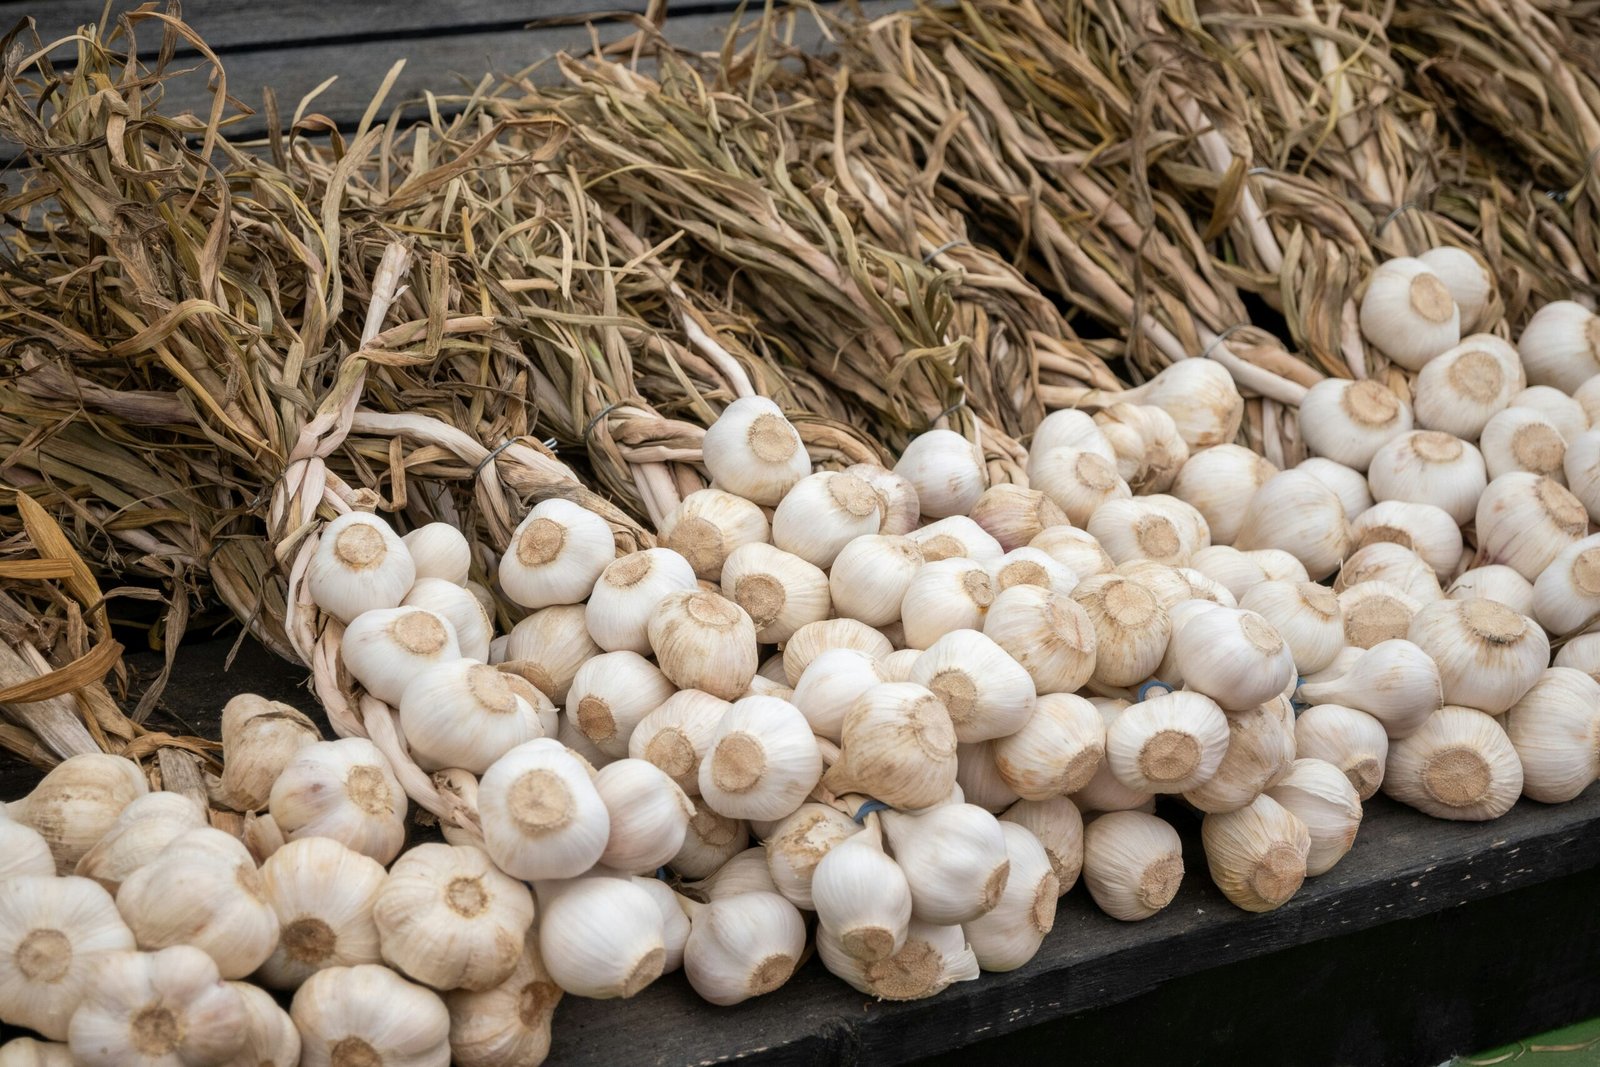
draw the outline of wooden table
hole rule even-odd
[[[1185,836],[1187,873],[1176,902],[1152,920],[1126,925],[1099,914],[1080,885],[1061,902],[1055,929],[1028,967],[954,986],[933,1000],[904,1004],[874,1002],[835,980],[813,959],[779,993],[733,1008],[710,1008],[675,974],[626,1003],[565,999],[557,1012],[551,1064],[563,1067],[702,1064],[738,1060],[768,1065],[999,1062],[1002,1057],[1093,1063],[1428,1064],[1600,1014],[1600,788],[1593,787],[1573,803],[1550,807],[1525,801],[1495,823],[1469,824],[1432,820],[1379,797],[1371,802],[1354,850],[1330,874],[1311,880],[1289,904],[1267,915],[1250,915],[1230,906],[1208,880],[1193,817],[1177,808],[1169,811]],[[216,736],[221,705],[235,692],[255,691],[314,710],[300,672],[247,642],[230,672],[222,669],[231,642],[215,639],[186,647],[151,725]],[[0,763],[0,799],[16,798],[37,775]],[[142,652],[134,664],[151,671],[156,658]]]

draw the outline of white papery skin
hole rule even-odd
[[[994,816],[973,804],[941,804],[917,816],[888,811],[881,814],[893,856],[904,871],[912,891],[914,914],[922,920],[940,924],[957,924],[970,921],[995,907],[1010,875],[1004,837]]]
[[[1141,812],[1125,811],[1105,814],[1085,826],[1082,878],[1097,906],[1111,917],[1129,922],[1149,918],[1172,902],[1184,874],[1181,841],[1175,829],[1161,819]]]
[[[822,755],[803,715],[791,703],[775,698],[757,696],[736,701],[719,724],[710,750],[701,764],[699,774],[700,793],[708,805],[720,813],[734,818],[779,819],[794,811],[816,785],[822,774]]]
[[[35,829],[48,843],[58,874],[71,874],[82,856],[106,834],[130,803],[150,790],[138,763],[123,757],[97,752],[74,755],[55,766],[27,796],[10,803],[7,817]]]
[[[740,397],[727,406],[707,430],[702,446],[705,464],[717,487],[763,505],[776,505],[794,484],[811,472],[811,462],[798,433],[783,415],[778,405],[765,396]]]
[[[1036,695],[1031,676],[994,641],[975,629],[961,629],[945,634],[926,649],[913,666],[911,680],[926,687],[941,700],[949,714],[958,739],[966,744],[1007,736],[1024,726],[1033,713]]]
[[[1086,611],[1068,596],[1027,585],[1006,589],[994,599],[985,618],[983,633],[997,644],[1031,676],[1038,694],[1075,692],[1088,682],[1095,668],[1097,645],[1096,630]]]
[[[1121,711],[1107,729],[1106,760],[1114,776],[1128,789],[1153,793],[1179,793],[1201,786],[1215,774],[1228,747],[1229,731],[1226,716],[1213,700],[1199,693],[1179,692],[1153,697]]]
[[[692,928],[684,950],[683,967],[691,986],[705,1001],[725,1006],[770,993],[787,982],[805,949],[807,927],[798,909],[776,893],[751,892],[688,907]]]
[[[1226,711],[1243,711],[1261,704],[1282,692],[1296,678],[1295,663],[1290,648],[1270,623],[1253,611],[1220,608],[1192,618],[1172,636],[1172,651],[1188,687],[1210,697]]]
[[[239,991],[219,977],[215,964],[204,952],[188,946],[175,946],[153,953],[135,952],[119,953],[101,958],[69,1027],[68,1042],[76,1062],[87,1067],[210,1067],[227,1062],[239,1052],[246,1040],[249,1017]]]
[[[256,977],[275,989],[295,989],[316,970],[380,962],[379,933],[371,912],[388,873],[374,860],[330,838],[310,837],[289,842],[266,859],[261,868],[262,894],[277,914],[281,933],[271,956],[261,967]]]
[[[417,578],[416,566],[403,541],[384,520],[368,512],[348,512],[330,521],[323,529],[306,572],[307,588],[318,607],[347,624],[366,611],[396,607]]]
[[[595,644],[607,651],[630,651],[643,655],[651,654],[647,630],[649,616],[658,602],[669,593],[696,589],[698,581],[692,566],[678,553],[666,548],[651,548],[617,558],[606,566],[594,584],[585,607],[586,624]]]
[[[599,861],[609,837],[610,818],[586,767],[557,740],[541,739],[517,746],[490,767],[479,784],[479,805],[486,850],[497,866],[512,877],[527,880],[577,877]]]
[[[1311,842],[1306,871],[1308,876],[1316,876],[1327,872],[1347,853],[1354,843],[1363,814],[1360,798],[1347,776],[1336,766],[1320,759],[1303,758],[1294,760],[1290,771],[1267,789],[1267,794],[1302,821],[1309,831]]]
[[[455,1067],[521,1067],[542,1063],[550,1049],[552,1017],[564,993],[551,979],[538,952],[537,938],[530,934],[515,969],[502,983],[485,991],[451,991],[444,998],[450,1017],[449,1042]]]
[[[1520,614],[1537,617],[1535,586],[1510,567],[1498,563],[1470,569],[1454,579],[1447,591],[1449,598],[1459,600],[1480,598],[1498,601]]]
[[[660,768],[644,760],[630,758],[617,761],[601,769],[595,781],[596,788],[610,815],[610,833],[600,863],[612,869],[634,874],[651,873],[668,862],[681,849],[694,808],[685,792]]]
[[[690,920],[679,905],[677,893],[665,882],[653,877],[634,876],[632,883],[647,892],[656,903],[662,917],[665,954],[663,973],[670,973],[681,968],[684,948],[691,928]],[[535,940],[530,934],[530,945]]]
[[[961,435],[949,430],[931,430],[919,435],[910,442],[894,468],[894,472],[909,480],[916,489],[922,512],[933,519],[968,514],[988,484],[988,476],[977,447]]]
[[[992,971],[1014,970],[1031,960],[1054,924],[1059,888],[1059,882],[1043,846],[1030,830],[1014,822],[1001,822],[1011,871],[1006,888],[994,909],[962,926],[982,969]]]
[[[904,536],[874,534],[854,538],[840,550],[829,571],[829,586],[831,598],[837,612],[873,626],[884,626],[899,619],[905,593],[925,559],[914,541]]]
[[[244,1067],[297,1067],[300,1061],[302,1043],[299,1033],[290,1017],[264,989],[246,982],[227,982],[228,986],[238,993],[245,1009],[246,1019],[244,1044],[231,1062]]]
[[[405,980],[379,964],[322,970],[307,980],[296,994],[289,1013],[302,1037],[302,1067],[342,1067],[346,1063],[373,1063],[388,1067],[449,1067],[449,1014],[437,993]]]
[[[1223,444],[1192,454],[1179,470],[1171,489],[1172,495],[1188,503],[1201,512],[1210,528],[1213,546],[1231,546],[1236,539],[1250,499],[1278,470],[1270,461],[1240,445]]]
[[[1524,776],[1521,763],[1503,728],[1490,716],[1473,709],[1447,705],[1432,715],[1420,729],[1391,745],[1383,786],[1384,793],[1433,817],[1469,821],[1482,821],[1499,817],[1511,808],[1522,791]]]
[[[776,891],[801,910],[814,911],[812,885],[817,867],[830,851],[862,829],[849,816],[826,804],[807,802],[764,834],[767,863]]]
[[[1000,816],[1001,823],[1013,822],[1028,828],[1043,846],[1058,880],[1058,894],[1065,895],[1076,883],[1082,870],[1084,821],[1076,806],[1068,797],[1056,797],[1045,801],[1021,800]]]
[[[1250,588],[1240,600],[1240,607],[1258,614],[1277,631],[1289,649],[1297,672],[1302,675],[1316,672],[1328,666],[1345,644],[1343,617],[1338,601],[1325,587],[1311,583],[1277,582],[1260,582]]]
[[[517,694],[507,675],[488,665],[463,659],[432,666],[417,676],[406,689],[399,706],[401,725],[411,752],[420,767],[430,771],[458,767],[479,775],[504,753],[519,744],[545,735],[537,709]]]
[[[638,723],[629,738],[628,753],[629,758],[646,760],[661,768],[690,797],[699,796],[698,769],[715,736],[716,726],[731,703],[695,690],[681,690],[670,697]]]
[[[37,1041],[31,1038],[16,1038],[0,1046],[0,1067],[75,1067],[67,1044]]]
[[[1525,383],[1521,361],[1515,348],[1502,339],[1489,334],[1479,333],[1467,337],[1426,365],[1411,384],[1416,424],[1423,428],[1450,433],[1466,441],[1476,441],[1490,417],[1506,407]]]
[[[878,819],[869,816],[867,829],[830,849],[818,865],[812,881],[812,897],[820,923],[836,939],[845,955],[869,963],[888,958],[904,948],[912,913],[911,889],[902,868],[885,853]]]
[[[55,874],[55,864],[47,842],[38,832],[23,824],[9,819],[0,814],[0,881],[17,876],[51,876]]]
[[[1443,705],[1443,691],[1439,669],[1428,654],[1409,640],[1385,640],[1362,653],[1346,672],[1330,680],[1304,683],[1299,689],[1299,699],[1308,704],[1341,704],[1367,713],[1380,721],[1391,739],[1406,737],[1417,730],[1433,712]]]
[[[407,686],[431,665],[461,658],[459,642],[453,626],[440,614],[422,608],[397,607],[366,611],[346,626],[340,645],[340,656],[346,670],[371,695],[392,706],[398,706]]]
[[[402,606],[430,610],[447,620],[455,632],[460,653],[464,658],[483,661],[488,659],[495,626],[487,611],[475,594],[460,586],[442,579],[423,578],[417,580],[402,602]]]
[[[1547,669],[1523,697],[1506,714],[1502,723],[1524,769],[1523,795],[1543,803],[1558,803],[1573,799],[1600,776],[1600,685],[1589,675],[1579,670],[1558,666]]]
[[[596,875],[564,881],[538,883],[540,951],[546,967],[556,983],[569,994],[600,999],[631,997],[659,977],[666,964],[666,935],[662,912],[653,895],[630,880]]]
[[[829,971],[860,992],[886,1000],[906,1001],[932,997],[955,982],[974,980],[980,976],[979,966],[960,926],[932,924],[912,918],[904,947],[892,957],[869,963],[854,958],[845,951],[839,939],[823,927],[817,933],[817,953]]]
[[[404,535],[401,539],[413,561],[417,581],[426,578],[438,578],[463,587],[468,580],[471,562],[471,548],[465,537],[456,526],[444,522],[433,522],[417,528]]]
[[[1444,703],[1472,707],[1495,716],[1509,709],[1537,681],[1550,660],[1548,637],[1537,623],[1492,600],[1443,600],[1427,606],[1414,617],[1406,637],[1432,657],[1440,672]]]
[[[0,971],[0,1021],[30,1029],[59,1042],[67,1037],[68,1022],[82,997],[85,987],[108,953],[134,949],[135,939],[104,888],[85,878],[17,875],[0,881],[0,958],[8,962]]]
[[[287,839],[318,836],[331,837],[385,865],[394,860],[404,843],[407,799],[383,755],[371,741],[353,737],[307,745],[299,750],[272,787],[268,811]]]

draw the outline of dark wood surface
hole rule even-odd
[[[1600,1010],[1600,912],[1591,906],[1600,870],[1600,787],[1566,805],[1547,806],[1524,801],[1495,823],[1467,824],[1432,820],[1379,797],[1370,802],[1356,847],[1332,873],[1310,881],[1289,905],[1267,915],[1249,915],[1229,905],[1207,878],[1194,817],[1177,808],[1167,811],[1184,833],[1188,869],[1181,892],[1168,910],[1145,923],[1121,924],[1097,912],[1080,885],[1061,902],[1055,929],[1028,967],[954,986],[936,999],[906,1004],[876,1003],[830,977],[814,959],[779,993],[733,1008],[713,1009],[700,1002],[680,975],[670,976],[627,1003],[565,999],[557,1013],[552,1065],[694,1064],[746,1059],[764,1064],[903,1063],[971,1045],[1000,1048],[1054,1047],[1050,1034],[1104,1029],[1097,1019],[1123,1018],[1115,1006],[1169,1001],[1175,990],[1213,991],[1233,973],[1273,974],[1283,953],[1309,953],[1299,965],[1336,1021],[1343,1002],[1370,1002],[1373,982],[1384,976],[1394,1009],[1377,1021],[1348,1020],[1360,1033],[1330,1036],[1293,1063],[1374,1062],[1334,1056],[1338,1042],[1363,1038],[1382,1045],[1405,1014],[1445,1012],[1438,1027],[1411,1035],[1417,1049],[1467,1033],[1483,1018],[1464,1007],[1490,997],[1510,973],[1553,967],[1549,949],[1528,943],[1533,915],[1591,949],[1583,975],[1548,972],[1552,997],[1513,1012],[1510,998],[1495,1010],[1528,1025],[1508,1035],[1483,1022],[1495,1040],[1511,1039]],[[315,711],[303,684],[304,672],[246,643],[231,671],[221,670],[230,642],[214,640],[186,647],[153,721],[215,736],[221,706],[234,692],[255,691]],[[1430,971],[1403,946],[1452,936],[1478,908],[1529,915],[1527,927],[1479,922],[1476,944],[1483,965],[1429,979]],[[1246,1042],[1252,1025],[1278,1024],[1269,999],[1240,1001],[1223,1039]],[[1539,888],[1574,877],[1590,879],[1584,908],[1559,903],[1572,897]],[[0,764],[0,798],[15,798],[35,776]],[[1378,975],[1352,945],[1380,955],[1390,939],[1405,958]],[[155,663],[146,652],[133,658],[142,675]],[[1439,1049],[1439,1058],[1472,1045]]]

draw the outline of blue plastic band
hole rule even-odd
[[[668,869],[660,866],[655,874],[656,879],[666,882],[670,880],[670,875]]]
[[[1306,681],[1305,677],[1297,675],[1294,691],[1290,698],[1291,708],[1297,713],[1306,710],[1310,705],[1299,698],[1299,691]]]
[[[1152,679],[1140,685],[1137,691],[1137,701],[1141,702],[1147,699],[1148,692],[1153,688],[1159,688],[1168,693],[1174,692],[1176,688],[1172,685],[1156,679]]]
[[[890,806],[878,800],[866,800],[852,817],[857,824],[864,824],[866,817],[875,812],[892,810]]]

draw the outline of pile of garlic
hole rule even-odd
[[[1361,307],[1362,329],[1411,378],[1404,397],[1375,381],[1323,381],[1306,395],[1299,426],[1313,457],[1286,471],[1235,443],[1244,401],[1218,363],[1185,360],[1098,412],[1055,411],[1036,430],[1022,485],[995,484],[973,443],[945,429],[917,436],[895,466],[816,471],[781,409],[760,396],[732,402],[703,439],[713,487],[691,494],[662,522],[655,547],[620,555],[606,521],[560,498],[535,505],[497,559],[442,523],[399,535],[378,515],[352,511],[325,525],[303,578],[369,735],[327,740],[296,710],[243,695],[223,715],[225,767],[212,802],[247,815],[246,848],[113,756],[68,760],[0,821],[0,956],[28,962],[0,987],[0,1016],[99,1063],[121,1042],[157,1062],[534,1064],[544,1058],[559,997],[627,998],[676,968],[707,1002],[730,1005],[782,987],[813,941],[824,967],[866,995],[911,1000],[1032,959],[1079,875],[1096,905],[1118,920],[1144,920],[1171,904],[1185,874],[1182,840],[1156,802],[1197,810],[1209,876],[1238,908],[1271,911],[1346,855],[1376,791],[1443,819],[1494,819],[1521,797],[1570,800],[1600,773],[1600,562],[1600,428],[1600,320],[1574,304],[1541,309],[1518,342],[1469,334],[1493,295],[1453,249],[1381,266]],[[408,795],[452,798],[441,842],[407,847]],[[287,1015],[243,979],[294,996]]]

